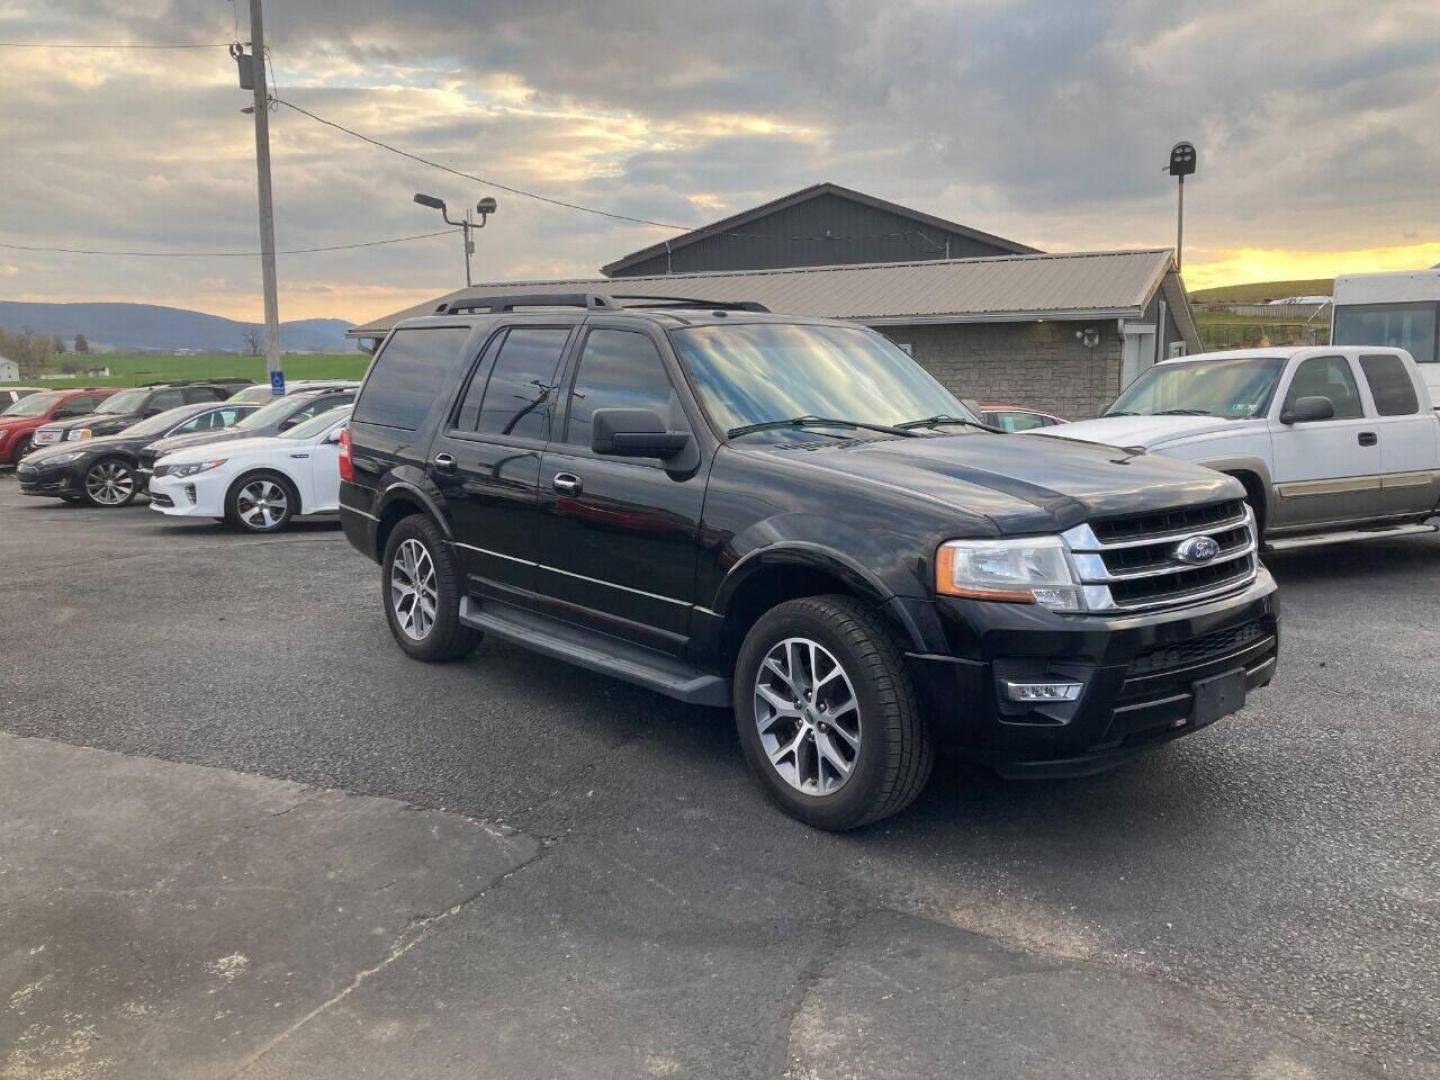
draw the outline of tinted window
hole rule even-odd
[[[494,335],[487,344],[481,360],[475,367],[462,399],[462,404],[456,418],[455,428],[465,431],[474,431],[478,422],[480,408],[495,357],[506,337],[506,331],[502,330]]]
[[[202,403],[219,400],[223,400],[226,395],[215,387],[200,386],[186,388],[182,391],[184,403]]]
[[[179,406],[186,403],[183,392],[178,389],[159,391],[146,407],[146,411],[153,414],[156,410],[165,411]]]
[[[1335,312],[1333,345],[1385,346],[1406,349],[1418,363],[1436,362],[1440,357],[1437,353],[1437,306],[1427,302],[1338,307]]]
[[[1315,396],[1328,398],[1334,406],[1334,419],[1361,418],[1364,414],[1363,405],[1348,361],[1343,356],[1312,357],[1301,363],[1295,373],[1285,399],[1284,410],[1292,409],[1300,397]]]
[[[464,328],[417,328],[395,331],[376,360],[354,412],[355,421],[411,430],[422,425],[440,389],[456,363],[470,331]]]
[[[673,388],[658,351],[652,341],[641,333],[602,329],[591,332],[587,338],[570,400],[566,442],[589,447],[592,440],[592,418],[595,410],[609,408],[640,408],[655,411],[664,422],[669,418]]]
[[[1379,416],[1411,415],[1419,411],[1419,401],[1410,375],[1403,362],[1397,355],[1369,355],[1360,357],[1361,367],[1371,391]]]
[[[475,430],[479,432],[548,439],[559,364],[570,333],[569,328],[514,328],[507,333],[490,372],[479,409]]]

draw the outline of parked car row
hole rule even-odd
[[[123,507],[148,494],[152,510],[179,516],[210,516],[251,532],[269,532],[284,528],[297,515],[335,512],[338,504],[337,438],[359,384],[326,383],[324,389],[302,390],[262,405],[254,395],[216,384],[148,387],[117,391],[67,391],[27,409],[41,394],[24,399],[0,416],[1,447],[13,440],[21,493],[105,508]]]

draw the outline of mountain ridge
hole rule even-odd
[[[160,305],[117,302],[85,302],[63,303],[0,300],[0,326],[13,332],[25,329],[71,341],[76,334],[83,334],[94,349],[171,351],[184,348],[210,352],[250,352],[245,333],[259,324],[234,320],[198,311]],[[305,319],[280,323],[281,351],[300,352],[352,352],[356,346],[343,335],[355,324],[341,319]]]

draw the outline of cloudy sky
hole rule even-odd
[[[266,27],[280,97],[359,131],[500,183],[631,216],[691,227],[827,179],[1052,251],[1172,244],[1175,185],[1162,171],[1171,143],[1189,137],[1201,148],[1201,173],[1187,185],[1186,279],[1191,286],[1436,264],[1440,259],[1440,3],[1435,0],[884,0],[270,0]],[[252,122],[225,49],[135,50],[0,47],[0,243],[113,251],[248,252],[257,246]],[[375,241],[434,229],[437,215],[410,202],[422,190],[459,205],[493,194],[501,209],[479,238],[478,281],[579,275],[674,232],[569,211],[427,169],[280,107],[271,118],[280,249]],[[250,319],[260,316],[257,258],[139,258],[40,253],[1,247],[0,299],[154,301]],[[281,318],[329,316],[363,320],[434,296],[464,281],[458,239],[450,236],[354,251],[281,257]],[[222,43],[248,36],[246,1],[136,0],[0,0],[0,41],[63,43]]]

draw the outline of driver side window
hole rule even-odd
[[[1334,407],[1334,415],[1331,419],[1351,419],[1364,417],[1364,410],[1355,379],[1348,360],[1343,355],[1309,358],[1300,364],[1293,377],[1284,402],[1283,411],[1292,410],[1299,398],[1316,396],[1329,399]]]

